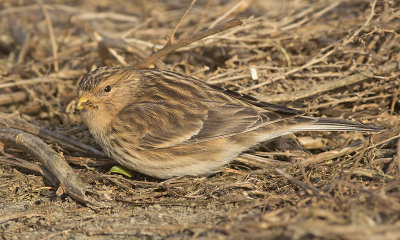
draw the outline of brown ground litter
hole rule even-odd
[[[400,38],[400,2],[392,0],[278,1],[269,0],[197,1],[182,19],[191,2],[182,0],[166,1],[121,0],[85,1],[7,1],[0,1],[0,139],[3,143],[0,150],[0,238],[5,239],[126,239],[400,239],[400,142],[399,138],[400,108]],[[227,88],[251,95],[263,100],[303,110],[313,116],[339,117],[382,126],[389,130],[378,134],[315,132],[280,138],[246,152],[215,176],[194,178],[186,177],[162,181],[134,173],[133,179],[107,173],[112,164],[98,148],[74,111],[77,84],[84,75],[94,68],[103,65],[134,65],[138,67],[154,66],[187,74]],[[68,172],[63,172],[64,179],[54,179],[48,169],[56,163],[52,161],[43,164],[35,160],[44,153],[66,161],[73,167],[69,171],[81,179],[79,191],[63,184],[70,181]],[[36,139],[44,140],[43,151],[31,151],[28,144],[37,144]],[[10,132],[11,127],[23,132]]]

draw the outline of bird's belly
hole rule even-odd
[[[218,139],[212,141],[193,144],[182,145],[171,147],[158,149],[144,150],[125,149],[126,152],[115,150],[108,152],[109,156],[125,167],[132,169],[147,175],[163,179],[188,175],[193,176],[201,176],[213,174],[219,170],[239,155],[244,149],[232,143],[227,143],[227,139]]]

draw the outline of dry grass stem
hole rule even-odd
[[[0,239],[19,239],[28,236],[35,239],[96,238],[177,239],[400,239],[400,212],[400,133],[400,50],[400,2],[391,0],[289,1],[258,0],[214,1],[177,0],[169,1],[64,1],[1,1],[0,6],[0,178]],[[74,110],[77,94],[77,84],[89,71],[103,65],[132,67],[138,69],[153,67],[174,71],[204,80],[211,84],[251,95],[261,100],[299,109],[311,116],[337,117],[384,127],[384,132],[370,135],[350,132],[304,132],[263,143],[244,153],[218,173],[207,177],[183,177],[162,181],[132,171],[132,178],[110,173],[108,169],[116,163],[104,155]]]

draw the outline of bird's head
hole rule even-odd
[[[98,111],[112,114],[120,110],[125,105],[133,91],[131,86],[134,85],[137,78],[134,71],[127,71],[121,68],[109,67],[100,67],[85,76],[80,82],[78,88],[78,101],[75,109],[76,111],[87,112]]]
[[[123,68],[107,67],[100,67],[86,75],[80,82],[78,88],[78,100],[74,111],[80,111],[83,121],[91,128],[95,127],[99,128],[107,126],[116,117],[118,113],[132,101],[137,88],[139,77],[137,71],[129,70]]]

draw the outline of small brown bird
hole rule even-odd
[[[109,156],[123,166],[151,176],[163,179],[187,175],[208,175],[214,173],[244,151],[257,144],[283,135],[301,131],[361,131],[368,132],[381,131],[377,128],[342,119],[309,117],[301,111],[260,101],[253,97],[208,84],[195,78],[164,70],[134,70],[127,68],[101,67],[89,73],[80,81],[78,89],[79,99],[76,107],[96,141]]]

